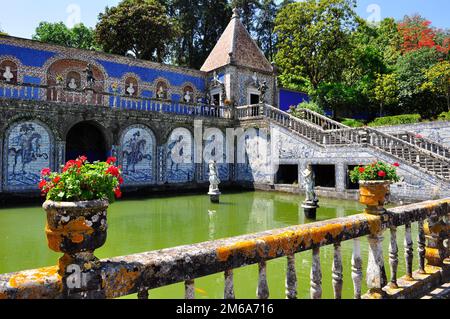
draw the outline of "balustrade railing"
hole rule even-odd
[[[181,115],[187,115],[231,119],[234,117],[231,108],[224,106],[209,105],[201,103],[186,103],[181,101],[177,101],[156,99],[139,96],[121,95],[117,93],[103,92],[98,92],[93,89],[69,89],[59,85],[49,86],[43,85],[16,83],[18,84],[12,84],[0,81],[0,99],[20,99],[27,100],[46,101],[56,103],[80,105],[89,105],[99,107],[106,107],[114,109],[133,110],[166,113],[173,113]]]
[[[270,291],[267,281],[267,261],[279,258],[287,258],[286,281],[286,299],[297,299],[297,270],[304,265],[296,265],[296,254],[308,251],[312,252],[312,261],[310,281],[310,298],[319,300],[323,295],[323,282],[320,250],[325,246],[333,246],[332,285],[335,299],[342,299],[343,285],[352,284],[355,298],[395,298],[399,288],[409,289],[408,296],[418,297],[426,293],[423,289],[430,288],[422,282],[407,287],[399,283],[424,274],[449,273],[450,265],[445,259],[449,257],[448,245],[450,228],[450,199],[420,203],[391,209],[380,215],[363,214],[243,236],[186,246],[103,260],[100,267],[90,278],[102,278],[95,286],[90,283],[73,288],[66,285],[65,280],[73,282],[74,278],[63,278],[58,275],[58,267],[53,267],[0,275],[0,299],[53,298],[115,298],[136,293],[143,299],[149,298],[152,289],[181,282],[185,282],[185,297],[192,300],[195,296],[195,278],[224,272],[224,299],[233,299],[239,295],[234,286],[233,269],[249,265],[258,265],[258,280],[255,284],[258,299],[270,298]],[[353,240],[353,250],[351,266],[351,278],[344,278],[344,266],[341,254],[341,243]],[[396,234],[399,227],[405,227],[405,276],[399,281],[399,245]],[[386,230],[390,233],[389,257],[390,277],[386,276],[383,242]],[[361,253],[361,237],[368,237],[369,251],[367,265]],[[413,273],[414,246],[416,247],[420,268],[418,272]],[[419,234],[415,245],[410,226],[418,222]],[[362,284],[365,273],[369,293],[362,297]],[[440,280],[450,280],[442,275]]]
[[[239,107],[237,114],[239,120],[248,120],[258,117],[265,117],[284,127],[288,128],[316,143],[323,146],[355,145],[368,146],[375,148],[398,158],[421,170],[423,170],[445,180],[450,180],[450,158],[446,157],[445,147],[438,148],[439,144],[429,141],[424,144],[418,143],[418,139],[412,139],[406,140],[396,136],[385,133],[369,127],[357,128],[351,128],[341,125],[341,128],[335,129],[325,129],[321,126],[313,123],[320,121],[318,119],[325,121],[324,117],[314,112],[307,110],[304,113],[311,117],[303,119],[295,117],[284,111],[268,105],[252,105]],[[327,126],[338,126],[330,118]],[[315,115],[314,119],[311,115]]]
[[[444,145],[431,140],[418,134],[410,132],[403,132],[401,133],[390,134],[398,138],[403,140],[420,148],[436,154],[446,158],[450,159],[450,149]]]

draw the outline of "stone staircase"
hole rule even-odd
[[[266,104],[242,106],[237,108],[237,118],[242,121],[260,119],[265,119],[275,123],[308,140],[322,147],[354,146],[367,147],[383,153],[418,170],[431,175],[446,183],[450,183],[450,149],[440,144],[408,132],[392,135],[368,127],[358,128],[351,128],[312,111],[304,109],[300,112],[300,117],[294,117],[288,113]]]

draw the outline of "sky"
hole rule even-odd
[[[81,22],[90,27],[94,27],[99,13],[104,11],[105,6],[113,6],[119,3],[119,0],[4,0],[0,0],[0,29],[12,36],[27,38],[31,38],[37,25],[42,21],[55,22],[63,21],[70,27],[76,23]],[[358,7],[357,11],[360,16],[370,21],[378,21],[387,17],[393,17],[399,20],[406,15],[417,13],[432,21],[434,27],[450,29],[450,0],[358,0]]]

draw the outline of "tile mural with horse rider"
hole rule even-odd
[[[154,168],[155,140],[154,134],[150,129],[143,125],[135,125],[128,128],[124,133],[121,140],[122,149],[121,154],[124,181],[126,185],[141,184],[150,184],[155,182]]]
[[[4,155],[6,163],[6,174],[5,178],[8,189],[13,190],[18,190],[37,189],[37,185],[40,179],[40,171],[44,168],[50,167],[51,163],[50,158],[52,141],[48,131],[41,125],[34,122],[22,122],[12,126],[7,136],[6,141]]]

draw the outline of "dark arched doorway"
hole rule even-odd
[[[99,161],[106,161],[108,154],[108,146],[104,135],[99,127],[92,123],[87,122],[83,122],[77,124],[70,129],[67,135],[66,142],[66,160],[72,160],[82,155],[87,156],[90,162]]]

